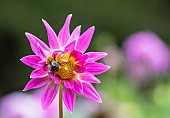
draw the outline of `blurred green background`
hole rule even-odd
[[[170,0],[47,0],[49,1],[41,0],[0,0],[0,60],[1,64],[0,73],[1,77],[0,86],[0,96],[2,96],[17,90],[21,91],[25,85],[29,80],[29,74],[31,73],[32,69],[21,63],[20,58],[26,55],[33,54],[29,45],[29,43],[25,35],[25,32],[31,32],[42,40],[47,43],[47,37],[45,29],[41,20],[42,18],[48,21],[48,22],[57,33],[63,25],[65,19],[68,14],[73,14],[70,29],[73,30],[78,25],[82,25],[82,33],[89,27],[94,25],[96,30],[91,44],[88,51],[107,51],[107,48],[113,50],[114,54],[114,49],[120,51],[121,64],[116,65],[115,69],[112,69],[108,72],[98,76],[101,80],[101,84],[95,86],[97,90],[101,92],[102,96],[106,98],[100,106],[104,105],[106,110],[100,110],[91,114],[90,117],[99,118],[169,118],[170,114],[170,84],[169,75],[165,75],[160,79],[154,80],[144,87],[139,87],[135,85],[130,81],[129,81],[125,71],[124,56],[122,50],[122,45],[126,37],[137,31],[148,30],[152,30],[160,36],[168,46],[170,43]],[[68,117],[78,117],[78,110],[71,115],[69,113]],[[113,113],[111,117],[107,115]],[[112,63],[118,63],[113,60]],[[105,105],[111,102],[110,104],[105,106]]]

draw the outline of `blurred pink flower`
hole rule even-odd
[[[101,63],[95,62],[98,60],[106,56],[107,54],[103,52],[91,52],[83,54],[87,49],[91,41],[94,31],[94,27],[91,27],[85,31],[81,36],[80,33],[80,26],[75,28],[71,35],[70,34],[69,27],[72,15],[70,13],[66,19],[64,25],[57,36],[54,31],[46,21],[42,20],[44,24],[47,31],[50,49],[46,44],[36,37],[29,33],[25,33],[30,43],[31,47],[33,51],[36,55],[31,55],[23,57],[21,60],[23,63],[35,69],[31,74],[29,78],[32,78],[25,87],[24,91],[41,87],[45,85],[45,89],[42,95],[42,105],[43,109],[47,109],[52,102],[58,92],[59,85],[63,85],[63,95],[62,97],[66,107],[71,113],[74,109],[74,106],[76,98],[76,94],[81,94],[84,96],[97,102],[101,102],[102,101],[99,95],[91,83],[100,83],[100,80],[95,77],[94,75],[100,74],[108,70],[110,66],[107,66]]]
[[[40,95],[36,93],[37,94],[26,94],[19,92],[15,92],[1,98],[0,101],[0,117],[3,118],[55,118],[59,115],[55,112],[58,110],[57,101],[57,99],[55,99],[55,103],[54,101],[46,111],[42,110],[40,106]]]
[[[150,31],[146,31],[142,32],[138,32],[134,34],[133,34],[127,38],[123,46],[124,46],[124,48],[125,54],[127,58],[127,62],[128,70],[131,76],[135,78],[144,79],[144,80],[154,75],[157,75],[165,73],[170,70],[169,69],[170,59],[169,50],[165,43],[154,33]]]
[[[108,46],[104,48],[104,50],[108,55],[107,57],[103,59],[103,62],[106,64],[111,66],[111,67],[108,72],[110,72],[111,75],[111,73],[114,74],[119,74],[120,71],[122,71],[122,66],[124,66],[124,56],[122,50],[119,49],[119,47],[113,44],[112,45],[108,45]]]

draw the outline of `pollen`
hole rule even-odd
[[[75,68],[74,64],[70,61],[66,62],[63,62],[61,63],[59,71],[56,73],[61,79],[72,79],[74,75]]]

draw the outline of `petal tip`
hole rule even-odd
[[[68,17],[72,17],[72,14],[69,14]]]
[[[81,25],[80,25],[76,27],[80,32],[81,29]]]
[[[42,17],[42,22],[44,22],[45,21]]]
[[[112,66],[107,66],[106,64],[106,71],[105,72],[109,70],[111,67]]]
[[[72,114],[74,110],[74,108],[70,109],[67,110]]]
[[[41,104],[42,110],[46,110],[48,107],[48,105],[45,105],[42,100],[41,98]]]
[[[102,100],[100,96],[96,102],[101,103],[102,103]]]
[[[29,90],[29,87],[28,89],[27,84],[22,91],[24,92]]]
[[[27,32],[25,32],[25,34],[28,39],[29,41],[30,39],[29,38],[33,36],[31,33]]]
[[[48,22],[46,20],[42,19],[42,21],[44,24],[44,25]]]
[[[95,30],[95,26],[92,26],[91,29]]]
[[[102,103],[102,100],[99,100],[101,101],[97,101],[100,103]]]
[[[108,55],[105,51],[104,54],[106,57]]]
[[[23,57],[19,60],[22,62],[23,62]]]
[[[24,63],[25,57],[22,57],[21,59],[20,57],[20,61]]]
[[[81,28],[81,25],[78,25],[80,26],[76,26],[79,28]]]
[[[30,34],[29,32],[25,32],[26,37],[27,35],[31,35]]]

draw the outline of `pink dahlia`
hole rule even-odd
[[[45,88],[42,95],[41,102],[43,109],[47,109],[54,99],[60,88],[60,95],[65,104],[66,108],[71,112],[73,112],[76,98],[76,94],[81,94],[84,96],[97,102],[102,102],[101,98],[91,83],[100,83],[100,80],[95,77],[94,75],[100,74],[108,70],[110,66],[107,66],[101,63],[95,62],[98,60],[108,55],[104,52],[94,52],[84,53],[88,47],[91,41],[94,31],[94,26],[88,29],[80,36],[80,30],[81,26],[77,26],[71,35],[69,29],[70,21],[72,16],[70,13],[66,19],[64,25],[57,36],[55,32],[45,20],[42,20],[47,31],[48,39],[49,43],[49,47],[37,37],[29,33],[26,33],[26,37],[27,37],[30,43],[32,49],[35,55],[24,56],[21,60],[23,63],[35,69],[30,76],[31,80],[27,84],[23,90],[26,91],[32,89],[39,88],[45,85]]]
[[[158,75],[166,73],[169,71],[170,57],[169,50],[165,43],[153,32],[151,31],[143,31],[132,34],[128,37],[124,43],[124,50],[126,55],[128,68],[129,73],[132,78],[137,78],[143,80],[147,79],[146,80],[154,75]]]
[[[0,117],[3,118],[56,118],[58,114],[57,112],[56,114],[56,109],[58,109],[58,106],[56,106],[58,95],[57,96],[55,99],[55,101],[51,104],[47,110],[42,110],[39,104],[39,99],[41,96],[39,95],[39,91],[37,91],[30,94],[26,94],[22,92],[14,92],[4,96],[0,98]]]

